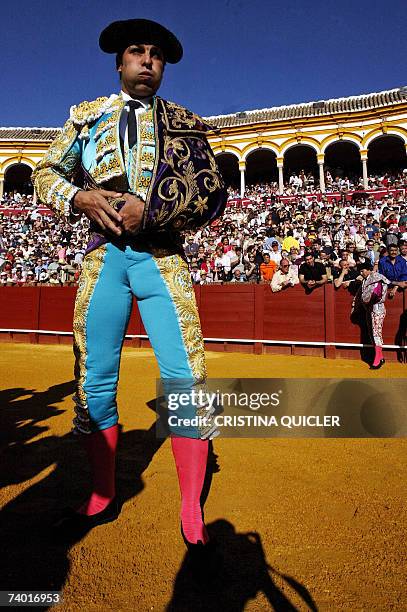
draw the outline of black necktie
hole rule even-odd
[[[136,143],[137,141],[137,125],[135,113],[135,109],[140,108],[140,102],[133,100],[128,100],[125,104],[129,107],[127,124],[128,130],[128,145],[130,150]]]

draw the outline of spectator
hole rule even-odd
[[[299,244],[298,240],[293,237],[293,230],[289,230],[287,233],[286,239],[285,237],[282,244],[282,250],[289,252],[291,247],[295,247],[295,248],[299,249]]]
[[[322,263],[316,262],[312,253],[308,252],[305,255],[305,260],[299,269],[299,280],[301,284],[306,290],[309,293],[319,286],[324,285],[327,281],[326,269]]]
[[[233,283],[240,282],[245,282],[245,276],[241,271],[240,269],[234,269],[232,276],[231,282],[235,282]]]
[[[392,244],[387,249],[389,255],[382,257],[379,261],[379,273],[386,277],[391,282],[393,286],[398,286],[401,288],[405,288],[407,279],[407,262],[405,258],[400,255],[398,247]]]
[[[255,260],[255,256],[253,255],[249,255],[248,260],[245,265],[244,273],[245,275],[246,281],[252,283],[257,283],[258,281],[259,272],[258,267]]]
[[[11,277],[9,277],[7,272],[4,271],[0,273],[0,285],[3,286],[11,285],[12,284],[12,280]]]
[[[192,236],[188,236],[187,239],[187,243],[184,249],[185,253],[187,257],[196,256],[198,252],[199,246],[195,241],[194,243],[194,237]]]
[[[37,279],[36,281],[35,273],[32,271],[28,271],[27,273],[25,285],[28,286],[36,286],[37,284]]]
[[[270,260],[275,262],[277,266],[280,264],[282,255],[281,254],[281,248],[279,242],[275,240],[274,239],[271,243],[271,251],[268,251],[268,252],[270,256]]]
[[[274,274],[277,269],[277,264],[273,261],[271,261],[269,253],[263,253],[263,263],[260,264],[260,274],[262,282],[270,282],[272,279]]]
[[[351,284],[360,279],[359,271],[354,268],[351,268],[348,259],[341,259],[339,263],[339,268],[335,268],[333,274],[333,283],[335,288],[337,289],[342,286],[346,288],[349,288]],[[358,288],[357,283],[354,287]]]
[[[199,284],[200,282],[201,276],[201,272],[198,268],[198,264],[197,263],[193,263],[191,267],[191,277],[193,284]]]
[[[212,275],[207,273],[205,270],[201,270],[200,273],[200,279],[199,283],[200,285],[204,285],[212,283]]]
[[[49,276],[48,283],[52,286],[62,286],[62,283],[59,277],[58,276],[58,272],[54,271],[52,271]]]
[[[280,266],[273,276],[271,283],[271,290],[275,293],[293,286],[299,283],[297,272],[295,268],[290,262],[287,258],[281,258]]]

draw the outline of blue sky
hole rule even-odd
[[[2,4],[1,27],[1,50],[2,66],[0,70],[1,103],[0,126],[59,126],[64,122],[72,104],[117,91],[119,86],[113,56],[100,52],[98,45],[99,32],[113,20],[143,17],[159,21],[178,36],[184,47],[184,58],[178,65],[168,65],[160,95],[185,105],[201,115],[214,115],[285,104],[372,92],[407,85],[406,65],[407,33],[406,2],[399,0],[384,2],[361,0],[345,1],[319,0],[307,1],[213,0],[152,0],[142,3],[121,0],[111,1],[14,1]]]

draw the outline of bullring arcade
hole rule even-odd
[[[339,169],[345,174],[352,173],[363,177],[364,188],[368,189],[368,175],[392,170],[401,170],[407,167],[407,86],[391,90],[343,98],[246,111],[225,115],[206,117],[207,121],[219,127],[221,132],[209,139],[227,183],[238,188],[243,196],[246,185],[262,182],[277,182],[281,194],[291,172],[307,171],[315,175],[316,187],[325,192],[325,168]],[[30,178],[32,170],[59,132],[59,128],[2,127],[0,131],[0,197],[8,192],[33,193]]]

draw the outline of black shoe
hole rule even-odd
[[[379,363],[380,364],[374,365],[373,363],[370,367],[371,370],[377,370],[381,368],[385,363],[385,359],[381,359]]]
[[[196,543],[192,543],[187,540],[183,531],[182,522],[181,524],[181,534],[187,549],[186,562],[191,571],[191,577],[200,584],[205,583],[213,583],[219,573],[222,562],[215,541],[211,539],[205,544],[200,540]]]
[[[57,541],[74,541],[80,539],[94,527],[111,522],[117,519],[120,513],[121,509],[116,497],[115,497],[104,510],[96,514],[88,516],[77,512],[71,508],[65,509],[51,527],[51,533],[53,538]]]
[[[182,522],[180,528],[182,537],[187,549],[191,556],[191,558],[203,558],[208,555],[212,553],[215,547],[214,540],[209,540],[205,545],[201,539],[196,543],[192,543],[187,540],[183,530]]]

